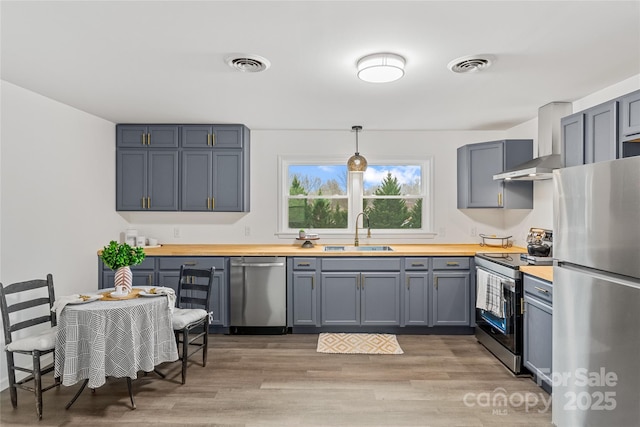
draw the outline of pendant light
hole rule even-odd
[[[355,131],[356,135],[356,150],[354,155],[349,158],[347,164],[349,172],[364,172],[367,168],[368,163],[366,159],[362,156],[360,154],[358,150],[358,133],[362,130],[362,126],[352,126],[352,131]]]

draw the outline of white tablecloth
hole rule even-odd
[[[177,348],[171,322],[171,313],[168,306],[166,296],[160,296],[117,301],[98,301],[82,304],[66,306],[59,317],[55,354],[55,375],[61,377],[63,385],[68,386],[88,378],[89,388],[97,388],[104,384],[106,376],[137,378],[137,371],[151,372],[157,364],[178,360]]]

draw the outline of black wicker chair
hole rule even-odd
[[[206,366],[207,359],[208,331],[210,307],[210,301],[214,278],[215,268],[205,269],[192,268],[182,265],[180,271],[180,275],[176,300],[176,307],[173,312],[172,321],[182,365],[182,385],[186,382],[188,357],[198,351],[202,351],[202,366]]]
[[[54,363],[41,367],[41,357],[55,351],[56,321],[55,313],[51,311],[55,298],[52,274],[48,274],[46,279],[37,279],[11,284],[5,287],[0,282],[0,300],[6,347],[5,346],[11,402],[13,407],[17,407],[17,387],[35,393],[36,403],[36,411],[39,419],[42,419],[42,393],[60,385],[60,378],[54,378],[53,384],[43,387],[42,376],[54,370]],[[16,366],[14,358],[15,353],[31,356],[32,362],[31,368]],[[49,324],[49,328],[35,328],[25,335],[26,331],[20,332],[15,338],[13,333],[45,323]],[[25,372],[31,374],[16,382],[16,371]],[[33,381],[33,386],[27,385]]]

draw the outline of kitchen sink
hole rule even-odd
[[[389,246],[382,246],[384,245],[376,246],[371,245],[361,246],[345,246],[324,246],[324,251],[346,251],[344,252],[351,251],[365,252],[384,251],[393,251],[393,248]]]

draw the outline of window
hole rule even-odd
[[[351,234],[355,228],[355,219],[360,211],[367,214],[371,228],[379,234],[422,235],[432,233],[431,159],[416,161],[370,162],[365,173],[349,173],[344,160],[304,160],[280,157],[279,232],[283,234],[296,234],[301,229],[317,231],[323,234]]]

